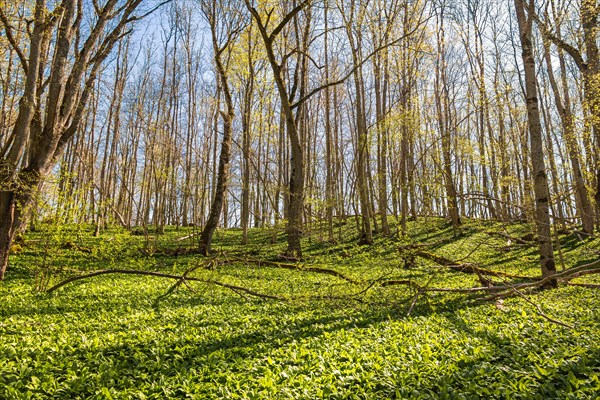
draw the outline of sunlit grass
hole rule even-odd
[[[76,282],[49,295],[35,290],[36,286],[46,287],[77,272],[111,268],[150,270],[178,274],[207,260],[183,250],[193,247],[195,239],[175,241],[191,233],[190,229],[167,228],[165,235],[135,236],[118,229],[106,231],[99,239],[91,236],[91,227],[46,227],[25,237],[21,252],[12,259],[7,281],[0,285],[0,398],[7,398],[119,398],[275,398],[409,398],[554,398],[593,399],[600,395],[600,296],[596,290],[568,286],[528,296],[548,315],[575,327],[571,330],[544,319],[533,305],[519,297],[505,300],[501,309],[492,303],[472,304],[459,294],[422,294],[407,316],[415,291],[408,287],[373,287],[357,296],[376,279],[408,279],[438,287],[469,287],[479,285],[477,277],[436,267],[432,262],[419,258],[407,270],[399,248],[409,243],[439,243],[426,250],[453,260],[464,259],[495,270],[532,276],[539,275],[535,247],[516,246],[488,232],[505,228],[510,235],[525,235],[528,227],[468,221],[460,237],[454,239],[444,220],[433,219],[410,225],[409,238],[377,238],[374,247],[358,246],[352,221],[342,227],[342,240],[335,244],[325,243],[320,231],[305,240],[305,265],[336,270],[357,281],[351,284],[333,276],[237,262],[220,264],[215,270],[198,269],[192,276],[242,286],[262,293],[283,295],[288,301],[263,300],[212,285],[192,282],[165,296],[174,281],[151,277],[109,275]],[[213,247],[221,259],[237,257],[275,260],[286,245],[283,232],[273,245],[271,230],[251,230],[249,247],[240,246],[240,230],[218,231]],[[560,236],[566,268],[598,258],[600,239],[582,241],[575,236]],[[319,300],[314,296],[336,298]]]

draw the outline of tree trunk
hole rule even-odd
[[[562,83],[564,87],[563,91],[564,95],[561,97],[557,83],[554,74],[549,49],[546,44],[544,54],[546,63],[548,68],[548,76],[554,96],[557,109],[560,116],[568,154],[571,163],[576,201],[577,212],[581,218],[583,231],[587,233],[592,234],[594,230],[594,214],[592,205],[589,199],[580,163],[580,156],[577,141],[575,135],[575,122],[572,110],[566,79],[566,71],[564,57],[561,50],[559,56],[559,60],[561,68]]]
[[[331,101],[330,88],[325,88],[325,130],[326,152],[325,158],[326,162],[326,184],[325,203],[327,224],[328,242],[334,242],[333,220],[334,200],[334,185],[333,144],[331,120]],[[330,78],[330,74],[329,70],[330,66],[329,59],[328,36],[328,6],[326,2],[324,9],[324,30],[325,37],[324,41],[325,73],[325,81],[329,82]]]
[[[454,177],[452,166],[451,151],[451,145],[452,133],[454,129],[451,119],[451,115],[447,72],[444,22],[444,10],[442,10],[439,19],[438,42],[438,61],[436,69],[435,83],[435,99],[437,111],[438,125],[441,137],[442,172],[446,194],[448,212],[454,231],[454,236],[458,235],[461,224],[460,214]]]
[[[359,243],[364,244],[373,244],[373,236],[371,224],[371,211],[370,186],[368,173],[369,169],[369,150],[368,129],[366,112],[363,70],[360,61],[361,46],[363,45],[361,32],[357,32],[364,21],[364,5],[358,5],[359,9],[357,11],[353,0],[350,4],[350,8],[347,12],[342,10],[345,15],[346,32],[351,50],[353,66],[353,75],[355,94],[355,117],[356,135],[355,156],[356,182],[359,198],[361,219]],[[358,14],[358,19],[355,20],[355,14]]]
[[[248,244],[248,231],[250,212],[250,144],[252,103],[254,87],[254,80],[255,72],[252,57],[252,36],[249,32],[247,45],[248,69],[248,76],[245,88],[242,122],[242,154],[243,158],[242,167],[242,188],[241,211],[242,244]]]
[[[304,186],[304,152],[287,86],[284,81],[282,65],[278,63],[275,53],[274,41],[277,36],[294,17],[305,7],[309,4],[308,0],[303,1],[283,17],[282,21],[271,33],[267,33],[267,24],[263,23],[262,19],[257,10],[246,0],[246,5],[257,24],[262,38],[281,102],[282,111],[285,117],[286,130],[291,143],[289,186],[288,224],[286,228],[288,245],[284,257],[297,260],[302,258],[301,240],[303,232]]]
[[[551,235],[549,209],[549,192],[544,159],[542,131],[538,101],[535,63],[532,40],[532,28],[534,5],[533,0],[529,1],[528,11],[526,16],[524,0],[514,0],[516,11],[522,48],[522,57],[525,79],[526,98],[528,115],[528,124],[530,135],[531,158],[535,200],[535,220],[537,228],[542,276],[546,277],[554,275],[556,271]],[[557,280],[549,280],[549,286],[557,287]]]
[[[240,22],[227,15],[220,15],[216,9],[216,4],[215,0],[202,2],[202,8],[211,28],[215,65],[226,107],[226,111],[219,110],[223,123],[223,135],[216,179],[216,185],[214,182],[214,195],[207,221],[200,236],[199,247],[200,254],[207,255],[211,252],[211,246],[213,235],[219,223],[224,205],[229,176],[229,169],[233,136],[233,130],[234,106],[228,79],[226,66],[223,64],[222,53],[227,50],[237,37],[237,29],[231,28],[227,33],[227,37],[223,46],[219,42],[220,37],[218,23],[225,23],[224,19],[229,19],[228,23],[235,25]],[[224,12],[229,11],[231,4],[223,8]]]

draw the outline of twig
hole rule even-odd
[[[411,313],[420,295],[423,293],[422,290],[417,290],[416,294],[414,295],[411,303],[410,306],[407,311],[407,317],[410,316]]]
[[[574,326],[568,324],[553,318],[544,313],[540,305],[535,303],[532,301],[526,296],[523,293],[516,289],[513,289],[513,291],[527,302],[533,306],[537,309],[538,314],[547,320],[558,325],[571,329],[574,329]]]
[[[197,264],[197,265],[186,270],[177,282],[171,287],[162,295],[157,298],[157,301],[167,297],[168,296],[174,292],[179,286],[183,284],[193,293],[194,293],[194,291],[191,287],[186,281],[187,276],[192,272],[202,266],[204,266],[201,264]],[[212,260],[207,263],[207,264],[211,264]]]
[[[417,301],[421,294],[425,292],[434,278],[433,274],[428,280],[425,285],[418,289],[416,294],[415,295],[407,312],[407,316],[410,316],[411,313],[417,302]]]
[[[567,284],[570,286],[575,286],[588,288],[595,289],[600,289],[600,284],[594,284],[582,283],[578,283],[568,282]]]

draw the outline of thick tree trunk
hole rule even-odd
[[[303,229],[303,223],[304,187],[304,171],[303,150],[300,143],[297,139],[292,141],[292,148],[290,164],[290,181],[289,186],[290,194],[289,199],[288,225],[286,230],[288,235],[288,246],[286,250],[285,256],[292,259],[302,259],[301,241]],[[290,121],[288,121],[288,130],[289,132]]]
[[[2,204],[2,208],[0,208],[0,240],[0,282],[4,279],[8,266],[10,249],[13,243],[15,237],[21,230],[25,222],[25,216],[29,214],[27,211],[32,204],[33,196],[41,181],[42,174],[38,171],[34,171],[26,169],[19,173],[19,186],[0,193],[0,204]]]
[[[3,223],[0,226],[0,281],[4,279],[7,270],[9,258],[9,254],[15,234],[15,215],[16,211],[15,202],[13,201],[14,195],[12,192],[2,192],[0,195],[1,202],[4,206],[4,208],[0,210],[0,215],[3,219]]]
[[[289,13],[284,16],[281,22],[272,33],[267,33],[267,24],[263,23],[262,19],[257,10],[246,0],[245,2],[248,9],[257,23],[266,51],[278,92],[285,121],[286,130],[291,144],[289,184],[288,224],[286,228],[288,245],[284,257],[297,260],[302,258],[301,240],[303,233],[304,185],[304,152],[288,90],[283,75],[283,67],[278,63],[275,53],[274,41],[277,36],[294,17],[305,7],[309,4],[308,0],[303,1],[292,9]]]
[[[553,249],[549,211],[549,192],[544,159],[542,129],[538,104],[535,59],[533,54],[532,31],[533,0],[529,0],[529,9],[526,17],[524,0],[514,0],[518,22],[522,49],[522,57],[525,79],[526,96],[530,137],[531,157],[535,199],[535,221],[537,228],[542,276],[546,277],[554,275],[556,271]],[[557,287],[557,280],[549,280],[549,286]]]
[[[218,226],[221,216],[226,193],[229,173],[229,166],[231,154],[232,132],[233,110],[232,109],[223,116],[223,138],[222,142],[217,175],[217,179],[215,187],[215,193],[207,221],[200,236],[199,247],[200,253],[204,255],[210,255],[212,239],[215,231]]]

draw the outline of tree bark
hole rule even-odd
[[[288,224],[286,228],[288,244],[284,256],[290,259],[302,259],[301,239],[303,232],[304,185],[304,152],[288,90],[284,81],[282,65],[277,60],[275,55],[274,42],[277,36],[294,17],[305,7],[309,4],[308,0],[302,1],[283,17],[281,22],[269,33],[266,26],[257,10],[246,0],[246,5],[256,22],[261,35],[272,71],[281,103],[281,108],[285,118],[285,126],[291,144],[289,186]]]
[[[252,57],[252,36],[248,34],[248,76],[245,89],[244,98],[244,109],[242,119],[242,152],[243,159],[241,213],[242,241],[244,245],[248,243],[248,231],[250,211],[250,138],[252,122],[251,121],[253,92],[254,90],[254,80],[255,72]]]
[[[564,55],[560,52],[559,57],[564,95],[561,97],[557,82],[554,75],[553,68],[548,46],[546,44],[545,49],[544,56],[548,69],[548,76],[555,100],[555,104],[559,113],[561,121],[568,154],[571,163],[576,201],[576,208],[582,222],[583,231],[587,233],[592,234],[594,230],[594,213],[592,205],[589,199],[581,167],[579,150],[575,134],[575,120],[572,112],[572,108],[566,80],[566,71],[564,59]]]
[[[544,158],[542,129],[538,102],[535,59],[533,54],[532,33],[532,27],[534,7],[534,1],[530,0],[526,14],[524,0],[514,0],[522,49],[522,59],[524,71],[527,108],[528,114],[528,125],[530,136],[531,157],[535,199],[535,221],[537,228],[542,275],[545,279],[555,274],[556,270],[551,235],[549,209],[549,192]],[[547,286],[556,287],[558,282],[554,279],[550,279]]]
[[[29,54],[24,95],[20,102],[17,120],[13,131],[14,140],[5,153],[0,155],[0,243],[0,279],[4,278],[7,269],[9,252],[12,241],[24,222],[26,211],[31,205],[34,194],[43,178],[53,167],[78,129],[101,65],[117,42],[121,39],[126,28],[138,18],[133,15],[142,0],[129,0],[120,6],[116,13],[117,0],[109,0],[97,10],[97,18],[89,30],[80,30],[84,12],[79,7],[77,0],[63,0],[52,12],[45,1],[37,0],[35,5],[33,27],[29,42]],[[52,54],[52,60],[46,64],[43,54]],[[44,108],[42,106],[42,91],[46,91]],[[53,52],[45,52],[51,44],[55,47]],[[74,43],[81,45],[73,54]],[[48,84],[42,84],[41,79],[45,79]],[[83,31],[87,31],[87,36],[83,37]]]
[[[234,106],[226,68],[222,58],[223,52],[228,51],[238,35],[242,21],[231,16],[219,14],[217,10],[218,5],[215,0],[202,2],[203,11],[211,29],[214,58],[217,74],[224,99],[226,111],[219,111],[223,124],[223,134],[214,194],[208,218],[200,237],[199,250],[201,254],[208,255],[211,251],[211,246],[213,235],[218,225],[223,210],[229,177],[229,170],[233,132]],[[226,33],[226,39],[224,44],[219,43],[219,23],[228,23],[232,25]],[[230,3],[223,9],[227,12],[234,5]]]
[[[438,56],[435,80],[435,99],[437,112],[438,126],[440,132],[441,138],[442,171],[447,201],[448,214],[450,218],[454,231],[454,236],[458,235],[461,224],[460,211],[458,203],[457,192],[454,180],[454,174],[452,166],[451,147],[452,133],[455,129],[451,120],[451,115],[448,83],[446,59],[445,33],[444,24],[444,9],[439,17],[438,42]]]

